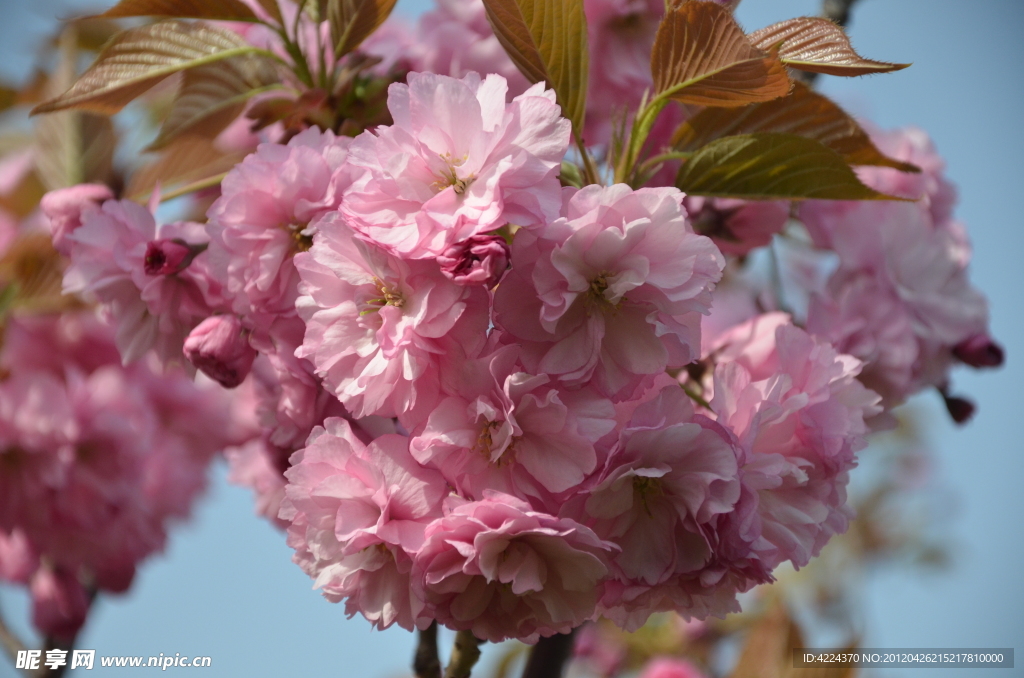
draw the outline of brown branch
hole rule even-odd
[[[414,657],[413,667],[416,678],[441,678],[441,668],[437,643],[437,623],[433,622],[428,628],[418,632],[418,642]]]
[[[12,663],[16,663],[18,652],[26,650],[27,646],[6,624],[1,615],[0,617],[0,643],[10,658]]]
[[[823,16],[835,22],[841,26],[845,26],[849,23],[852,7],[858,0],[823,0]]]
[[[481,654],[479,647],[480,641],[474,637],[470,631],[459,631],[456,636],[449,663],[444,674],[444,678],[469,678],[473,668]]]
[[[567,634],[560,634],[540,639],[531,652],[521,678],[561,678],[564,667],[572,652],[574,641],[575,630]]]

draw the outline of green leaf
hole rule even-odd
[[[562,161],[559,178],[562,186],[572,186],[578,188],[582,188],[584,184],[582,173],[578,165],[568,161]]]
[[[240,0],[121,0],[116,6],[97,16],[107,18],[145,17],[149,16],[175,18],[189,18],[254,22],[258,21],[256,14]]]
[[[484,0],[487,16],[496,36],[512,60],[530,82],[546,81],[554,90],[564,116],[570,120],[577,137],[582,132],[587,92],[589,61],[586,18],[584,14],[582,0]]]
[[[856,76],[874,73],[884,73],[908,68],[909,64],[899,64],[876,61],[863,58],[853,50],[849,38],[840,26],[827,19],[818,17],[802,17],[774,24],[749,34],[749,38],[752,43],[762,49],[778,46],[780,58],[786,65],[799,70],[841,76]]]
[[[254,96],[279,87],[280,78],[274,63],[261,55],[245,55],[191,69],[185,72],[181,87],[162,126],[159,136],[150,147],[151,150],[164,147],[170,141],[183,134],[192,134],[212,139],[236,119],[244,111],[247,101]]]
[[[817,141],[792,134],[776,133],[761,133],[734,136],[717,139],[694,153],[682,166],[677,177],[677,187],[688,194],[717,197],[727,197],[757,200],[768,199],[821,199],[852,200],[899,199],[879,193],[862,183],[840,154]]]
[[[685,152],[694,151],[719,138],[735,135],[768,132],[793,134],[818,141],[843,156],[848,164],[886,166],[909,172],[919,172],[916,166],[887,157],[878,150],[868,135],[854,119],[828,98],[815,92],[802,83],[795,83],[791,95],[770,101],[727,110],[705,109],[681,125],[673,136],[672,145],[676,150]]]
[[[712,2],[687,1],[667,12],[658,29],[651,57],[651,64],[656,94],[689,104],[725,107],[741,106],[785,96],[789,91],[791,83],[785,68],[773,50],[763,51],[751,44],[728,10]]]
[[[233,57],[263,51],[248,44],[237,34],[201,23],[168,20],[124,31],[116,36],[102,51],[93,65],[62,95],[35,107],[33,114],[70,109],[81,109],[109,115],[116,113],[131,101],[162,80],[175,73]]]
[[[354,50],[386,20],[396,4],[396,0],[329,0],[327,10],[335,56],[339,58]]]

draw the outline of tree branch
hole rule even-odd
[[[474,637],[470,631],[459,631],[456,636],[449,663],[444,674],[444,678],[469,678],[473,668],[481,654],[479,647],[480,641]]]
[[[823,0],[823,16],[835,22],[841,26],[845,26],[849,23],[852,7],[858,0]]]
[[[1,615],[0,617],[0,644],[2,644],[12,663],[16,662],[18,652],[28,649],[25,644],[6,624]]]
[[[441,668],[437,643],[437,623],[433,622],[427,629],[418,632],[418,642],[414,657],[413,668],[417,678],[441,678]]]
[[[571,654],[574,642],[575,630],[567,634],[560,634],[540,639],[531,653],[521,678],[561,678],[564,667]]]

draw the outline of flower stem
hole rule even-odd
[[[437,625],[435,621],[426,629],[418,632],[418,642],[414,657],[413,668],[417,678],[441,678],[441,669],[437,644]]]
[[[584,185],[596,184],[600,183],[598,171],[591,156],[588,151],[582,139],[578,134],[574,134],[576,144],[581,156],[584,166]]]
[[[712,409],[710,403],[700,394],[687,383],[681,383],[681,387],[688,397],[703,408],[710,411]]]
[[[481,654],[479,647],[480,641],[473,636],[470,631],[459,631],[456,636],[450,660],[444,674],[444,678],[469,678],[473,668]]]
[[[572,652],[575,630],[567,634],[560,634],[540,639],[531,652],[521,678],[558,678],[562,676],[564,667]]]

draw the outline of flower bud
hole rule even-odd
[[[48,192],[41,198],[40,207],[44,215],[49,218],[53,245],[59,251],[68,254],[63,241],[70,233],[81,225],[83,212],[87,209],[93,209],[103,202],[115,198],[110,188],[99,184],[83,184]]]
[[[233,315],[219,315],[208,318],[195,327],[184,342],[184,354],[195,367],[227,388],[234,388],[243,382],[250,370],[257,353],[252,347],[238,317]]]
[[[953,349],[954,356],[966,364],[976,368],[987,367],[997,367],[1003,364],[1004,358],[1004,350],[985,333],[978,333],[956,345]]]
[[[186,243],[180,240],[161,239],[148,242],[144,260],[144,270],[147,275],[168,275],[180,272],[190,264],[195,255],[191,247]]]
[[[473,236],[451,246],[437,258],[443,274],[457,284],[464,285],[480,284],[490,288],[497,284],[507,269],[509,258],[509,248],[503,237],[493,235]]]
[[[976,410],[974,403],[967,399],[961,397],[943,394],[944,401],[948,412],[955,423],[960,424],[965,424],[974,414]]]

